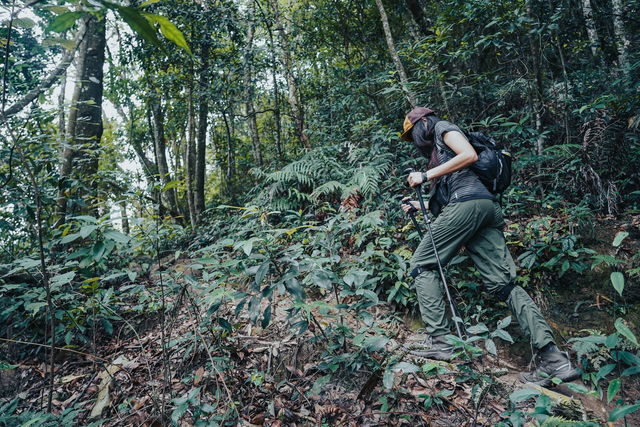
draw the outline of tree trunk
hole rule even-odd
[[[623,12],[620,0],[612,0],[614,22],[614,29],[616,40],[618,55],[618,66],[624,70],[625,77],[629,77],[628,63],[628,53],[630,42],[626,36],[624,29],[622,18],[622,14]]]
[[[409,102],[413,109],[418,105],[417,104],[415,97],[408,85],[408,80],[403,66],[397,53],[385,10],[381,0],[375,0],[380,13],[384,31],[386,40],[390,54],[398,72],[403,91],[406,95]]]
[[[281,121],[279,103],[279,94],[277,78],[277,66],[276,49],[270,19],[265,19],[265,25],[268,31],[271,54],[272,81],[273,83],[274,109],[273,107],[275,125],[276,129],[275,142],[277,158],[279,162],[283,162],[283,155],[281,143]]]
[[[248,7],[247,35],[244,59],[244,76],[246,112],[248,119],[252,144],[254,162],[255,166],[260,167],[263,163],[255,111],[253,100],[253,83],[252,78],[253,58],[253,46],[252,48],[254,33],[254,2],[250,1]]]
[[[429,28],[429,23],[427,18],[423,7],[420,0],[406,0],[406,5],[419,29],[422,36],[428,36],[434,34]]]
[[[235,167],[235,145],[233,140],[229,123],[226,112],[224,110],[222,113],[223,119],[225,126],[227,138],[227,162],[226,183],[226,187],[227,193],[233,203],[235,204],[236,200],[234,185],[234,180],[236,172]]]
[[[289,89],[289,95],[288,100],[291,107],[296,133],[297,136],[304,148],[311,149],[308,137],[305,132],[306,126],[304,122],[303,113],[300,103],[299,92],[295,80],[293,72],[293,64],[289,42],[287,33],[284,26],[283,21],[278,8],[277,0],[271,0],[272,6],[274,10],[277,28],[280,36],[280,40],[283,51],[283,56],[285,68],[285,72]]]
[[[582,10],[586,25],[590,48],[593,56],[595,59],[598,55],[597,53],[599,42],[599,40],[595,24],[592,13],[591,0],[582,0]]]
[[[199,112],[197,138],[197,152],[195,178],[195,204],[198,223],[200,220],[200,216],[205,209],[205,189],[206,167],[206,143],[208,123],[208,98],[207,94],[208,84],[209,44],[205,42],[202,46],[201,57],[202,66],[200,72],[199,91],[200,89],[199,104]]]
[[[532,103],[532,110],[535,128],[539,136],[536,142],[536,151],[538,155],[543,155],[544,151],[545,141],[542,135],[543,94],[542,85],[542,81],[540,61],[538,46],[533,34],[532,31],[527,31],[529,46],[531,52],[533,73],[534,100]],[[527,16],[532,23],[533,21],[533,12],[531,2],[531,0],[527,0],[526,4]]]
[[[196,225],[196,210],[195,210],[193,185],[195,172],[195,163],[196,159],[195,152],[195,128],[194,117],[193,94],[193,82],[191,81],[189,85],[188,100],[188,123],[186,149],[186,169],[185,173],[186,177],[187,196],[190,222],[193,229]]]
[[[67,180],[71,173],[73,168],[73,161],[75,150],[74,144],[76,124],[78,114],[78,102],[80,97],[85,64],[88,45],[88,40],[86,39],[81,42],[79,46],[75,63],[76,73],[76,79],[69,112],[66,134],[66,144],[63,143],[60,148],[60,160],[58,186],[56,206],[56,220],[54,225],[55,229],[65,223],[71,189],[67,186]],[[87,30],[88,23],[94,18],[87,16],[81,22],[81,27],[79,31],[83,33]]]
[[[158,95],[153,95],[151,101],[154,129],[155,154],[157,167],[162,183],[165,185],[171,181],[171,178],[166,155],[166,144],[164,128],[164,117],[160,101],[155,97]],[[177,198],[174,187],[172,188],[162,193],[162,194],[174,215],[179,212]]]
[[[84,185],[80,193],[86,204],[86,213],[99,217],[96,195],[98,182],[95,178],[98,172],[100,147],[103,130],[102,111],[103,89],[103,73],[105,58],[106,37],[105,20],[92,19],[87,26],[87,49],[83,77],[81,85],[80,96],[77,106],[78,110],[75,131],[74,145],[81,147],[81,154],[77,156],[81,175]]]
[[[126,202],[122,199],[119,203],[120,208],[121,212],[122,230],[125,235],[129,235],[130,231],[129,221],[128,218],[126,210]]]

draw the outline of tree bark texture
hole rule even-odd
[[[208,124],[208,96],[207,92],[209,83],[208,75],[209,55],[209,49],[210,47],[208,43],[203,43],[201,53],[201,64],[199,86],[199,108],[197,138],[197,150],[195,177],[195,192],[194,197],[197,216],[197,220],[200,221],[200,217],[205,208],[205,189],[206,167],[206,143]]]
[[[622,18],[623,11],[621,1],[619,0],[611,0],[613,8],[613,22],[618,54],[618,66],[624,70],[625,74],[628,78],[628,69],[627,65],[630,42],[625,33]]]
[[[244,59],[244,79],[245,91],[244,95],[245,99],[247,118],[249,123],[249,127],[253,153],[254,162],[255,166],[260,167],[263,163],[258,131],[257,120],[253,100],[253,81],[252,77],[253,59],[254,17],[254,2],[252,1],[248,4],[247,35]]]
[[[95,178],[98,172],[100,147],[103,130],[102,111],[103,90],[104,86],[103,79],[103,73],[105,58],[106,32],[104,20],[92,19],[87,26],[87,47],[83,77],[81,84],[80,97],[77,104],[78,115],[76,121],[74,144],[80,149],[78,159],[81,176],[84,182],[83,188],[80,192],[88,208],[87,212],[97,216],[97,208],[94,197],[98,182]]]
[[[398,72],[403,91],[406,95],[409,102],[413,109],[417,104],[414,94],[410,90],[408,84],[408,80],[403,66],[397,53],[385,10],[381,0],[376,0],[376,4],[380,13],[388,49],[394,63]]]
[[[192,227],[195,228],[196,224],[196,213],[194,199],[194,182],[196,157],[195,152],[195,132],[193,96],[193,82],[191,82],[188,91],[188,124],[186,150],[186,169],[185,174],[186,178],[187,196],[190,222]]]
[[[166,144],[164,128],[164,116],[158,95],[153,95],[151,101],[152,112],[154,123],[154,132],[155,152],[157,169],[160,175],[161,181],[165,186],[171,181],[166,152]],[[170,209],[174,214],[178,212],[178,204],[174,187],[162,193]]]
[[[592,54],[594,58],[598,56],[598,52],[599,40],[598,36],[597,31],[593,17],[591,4],[591,0],[582,0],[582,11],[585,21],[589,43]]]
[[[272,24],[270,19],[265,19],[265,25],[268,32],[271,55],[271,70],[272,74],[274,106],[273,111],[276,130],[275,140],[276,152],[277,158],[279,162],[283,162],[283,157],[281,141],[281,122],[279,102],[279,94],[277,78],[277,59],[276,50],[272,28]]]

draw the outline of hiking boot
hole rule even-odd
[[[453,356],[453,346],[447,342],[445,336],[442,335],[434,337],[428,336],[423,340],[415,342],[408,342],[403,345],[403,349],[410,354],[424,358],[445,361],[451,360]]]
[[[550,345],[544,350],[540,350],[537,354],[540,358],[540,363],[536,370],[532,372],[520,372],[519,379],[522,383],[526,383],[537,385],[543,387],[551,386],[553,378],[558,378],[564,382],[571,381],[579,378],[579,373],[572,366],[568,353],[562,352],[554,345]],[[546,374],[545,376],[540,374]]]

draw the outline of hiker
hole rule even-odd
[[[443,207],[432,225],[433,236],[442,266],[449,262],[463,246],[473,261],[489,293],[507,304],[523,331],[531,341],[542,361],[534,372],[522,372],[519,377],[521,382],[547,386],[551,384],[551,378],[569,381],[577,379],[579,374],[571,365],[568,354],[559,350],[554,341],[553,333],[537,306],[525,290],[515,284],[516,267],[507,247],[503,231],[504,225],[502,209],[496,198],[481,182],[469,166],[477,161],[477,154],[459,127],[441,119],[429,108],[415,108],[405,118],[402,139],[413,143],[424,157],[428,159],[428,171],[410,173],[407,179],[411,187],[429,182],[433,185],[446,176],[448,187],[448,200],[440,201]],[[446,317],[438,266],[432,243],[429,239],[423,239],[413,255],[410,266],[415,282],[420,311],[426,328],[427,338],[417,343],[405,344],[405,348],[412,354],[426,358],[441,360],[451,360],[454,348],[445,340],[445,335],[450,333],[450,325]],[[417,209],[421,209],[417,201],[409,201]],[[403,203],[403,208],[407,213],[412,207]]]

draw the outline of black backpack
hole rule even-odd
[[[470,143],[475,150],[478,156],[478,160],[473,164],[470,167],[489,191],[494,194],[502,193],[507,189],[511,182],[511,177],[512,173],[511,168],[512,158],[511,153],[503,149],[499,149],[497,144],[494,139],[479,132],[472,132],[467,134]]]

